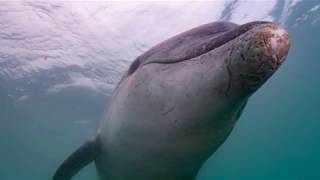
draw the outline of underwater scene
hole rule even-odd
[[[227,21],[240,25],[254,21],[271,21],[277,23],[289,32],[291,46],[286,60],[267,82],[251,96],[229,136],[201,167],[195,180],[266,179],[320,179],[320,16],[320,0],[262,0],[176,1],[164,2],[130,1],[126,2],[106,1],[0,1],[0,180],[50,180],[62,162],[73,152],[85,142],[95,136],[106,114],[111,101],[111,94],[133,61],[140,55],[159,43],[178,34],[200,25],[217,21]],[[98,180],[95,164],[91,163],[74,176],[73,180]],[[124,173],[132,167],[123,167]]]

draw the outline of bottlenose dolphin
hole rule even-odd
[[[216,22],[203,25],[185,32],[169,39],[157,45],[137,58],[131,65],[113,92],[107,114],[98,131],[96,137],[84,144],[62,163],[54,175],[54,180],[68,180],[82,168],[94,160],[99,178],[103,180],[124,180],[128,179],[151,180],[190,180],[195,178],[201,166],[217,149],[227,138],[244,108],[248,99],[278,68],[286,58],[290,45],[288,33],[276,23],[258,21],[239,25],[228,22]]]

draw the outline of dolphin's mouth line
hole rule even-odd
[[[240,26],[226,32],[222,33],[217,37],[208,42],[199,45],[198,50],[196,50],[196,53],[190,56],[183,58],[170,59],[170,61],[169,61],[165,59],[159,59],[151,60],[143,62],[144,61],[138,58],[134,61],[130,67],[128,72],[127,75],[128,76],[135,72],[136,69],[145,65],[152,64],[172,64],[181,62],[195,58],[207,53],[235,39],[245,33],[258,26],[266,24],[271,24],[271,22],[263,21],[254,21],[256,22],[251,22]]]
[[[261,21],[257,21],[255,22],[247,23],[232,30],[222,33],[212,41],[210,43],[201,45],[199,53],[198,53],[193,56],[188,57],[181,59],[172,60],[171,62],[166,61],[156,60],[142,64],[144,65],[153,63],[164,64],[171,64],[187,60],[200,56],[209,52],[235,39],[245,33],[258,26],[265,24],[272,24],[269,22]]]
[[[207,53],[233,40],[256,27],[267,24],[273,24],[272,22],[264,21],[254,21],[256,22],[251,22],[234,28],[228,31],[222,32],[216,32],[220,34],[218,36],[201,43],[196,46],[193,51],[190,55],[185,56],[182,58],[177,57],[175,58],[152,59],[148,56],[144,57],[143,55],[135,59],[135,60],[130,66],[128,70],[125,75],[121,78],[120,82],[133,74],[137,69],[149,64],[172,64],[179,63],[184,61],[191,60],[202,55]]]

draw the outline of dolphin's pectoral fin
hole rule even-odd
[[[76,173],[95,159],[98,153],[98,149],[97,137],[93,139],[88,141],[81,146],[64,161],[57,170],[54,175],[53,180],[70,180]]]

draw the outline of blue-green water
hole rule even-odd
[[[231,135],[221,148],[206,162],[198,176],[197,180],[222,179],[320,179],[320,112],[319,108],[320,94],[320,1],[271,1],[235,1],[203,2],[149,3],[71,2],[46,3],[29,1],[9,2],[0,1],[0,158],[0,180],[39,180],[50,179],[59,164],[76,148],[95,133],[104,112],[108,105],[108,98],[113,88],[130,63],[135,57],[158,42],[197,25],[221,19],[241,23],[253,20],[273,20],[283,25],[290,32],[292,45],[287,60],[273,77],[252,97]],[[83,170],[75,179],[82,180],[95,180],[95,171],[92,165]]]

